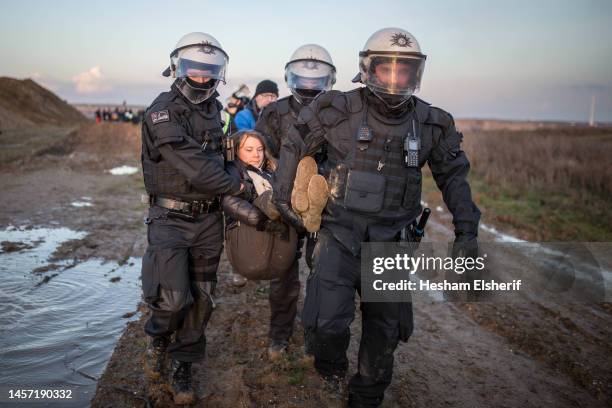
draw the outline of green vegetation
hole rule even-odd
[[[612,215],[610,202],[612,198],[612,129],[565,128],[561,129],[542,129],[534,131],[484,131],[466,134],[463,147],[472,163],[470,182],[474,199],[483,213],[483,221],[524,239],[540,241],[612,241]],[[441,205],[441,196],[428,170],[424,172],[423,197],[432,205]]]

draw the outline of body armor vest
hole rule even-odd
[[[348,110],[348,118],[328,128],[325,135],[327,142],[327,157],[323,164],[324,174],[330,187],[330,196],[324,217],[326,225],[338,225],[355,232],[357,241],[377,240],[384,241],[392,240],[399,231],[417,217],[422,209],[420,204],[422,179],[421,168],[426,160],[432,145],[431,131],[423,126],[423,115],[419,115],[416,108],[396,120],[383,117],[365,103],[364,88],[345,93]],[[406,138],[410,136],[411,131],[419,139],[420,145],[418,165],[409,167],[405,157],[404,147]],[[368,138],[366,127],[371,132]],[[429,109],[423,102],[422,108]]]
[[[273,121],[274,125],[268,123],[268,128],[271,132],[272,143],[275,144],[271,148],[274,156],[278,157],[279,154],[283,136],[289,132],[290,127],[293,127],[297,122],[299,111],[302,106],[291,96],[278,99],[274,105],[274,112],[271,114],[276,117],[273,119],[269,117],[263,118],[267,121]],[[323,172],[321,166],[325,159],[326,153],[326,145],[322,145],[318,151],[314,154],[314,158],[319,167],[319,171]]]
[[[146,119],[152,111],[168,110],[172,121],[176,118],[178,130],[170,131],[166,128],[152,131],[145,120],[142,126],[142,161],[145,187],[148,194],[188,200],[198,200],[214,198],[209,195],[196,191],[183,174],[171,163],[160,154],[158,147],[164,143],[173,142],[184,142],[188,139],[198,144],[210,160],[217,160],[223,166],[224,160],[222,151],[223,143],[223,131],[220,117],[221,105],[214,97],[199,105],[194,105],[185,101],[173,85],[172,90],[161,94],[144,113]]]
[[[291,96],[279,99],[274,103],[272,112],[262,119],[266,121],[266,126],[270,133],[268,136],[270,137],[270,147],[274,156],[278,156],[282,142],[282,138],[286,133],[290,126],[294,126],[297,121],[299,111],[297,113],[290,104]]]

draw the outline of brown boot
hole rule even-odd
[[[302,213],[308,210],[309,201],[308,198],[308,187],[310,180],[318,171],[317,165],[314,159],[309,156],[305,156],[298,164],[291,197],[291,203],[294,210],[299,213]]]
[[[270,344],[267,351],[269,360],[273,362],[280,360],[283,356],[287,354],[288,342],[283,340],[270,340]]]
[[[167,372],[167,357],[166,350],[170,340],[166,337],[161,336],[159,337],[153,337],[145,354],[144,369],[145,374],[150,380],[157,381],[164,377]]]
[[[318,174],[311,177],[308,186],[307,195],[309,204],[308,209],[303,216],[304,225],[308,232],[317,232],[320,228],[321,218],[321,214],[326,205],[329,195],[329,191],[327,183],[324,177]]]

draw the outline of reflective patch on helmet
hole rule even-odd
[[[162,111],[152,112],[150,116],[153,124],[161,123],[162,122],[166,122],[170,121],[169,115],[169,111],[167,110],[160,110]]]
[[[320,64],[316,61],[312,60],[307,60],[309,61],[304,61],[302,65],[305,68],[309,70],[314,70],[318,69],[319,65]]]
[[[204,41],[198,49],[198,51],[203,53],[206,54],[215,54],[215,51],[212,44],[208,41]]]
[[[406,34],[402,33],[395,33],[391,38],[391,46],[408,47],[412,47],[412,43],[410,39]]]

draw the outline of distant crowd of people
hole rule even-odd
[[[134,124],[140,124],[144,115],[144,110],[139,110],[135,112],[130,108],[126,108],[126,106],[122,106],[121,108],[115,107],[114,109],[110,108],[97,109],[95,112],[95,119],[96,123],[107,122],[130,122]]]

